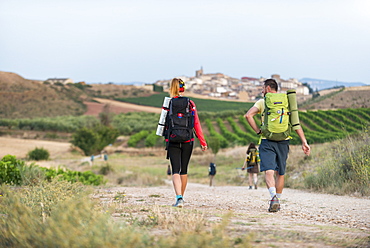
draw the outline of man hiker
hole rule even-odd
[[[282,140],[271,140],[266,138],[266,136],[271,137],[265,132],[264,125],[267,119],[265,115],[269,115],[270,113],[265,112],[267,101],[267,93],[269,97],[279,96],[273,94],[283,94],[281,93],[277,93],[278,89],[278,83],[273,79],[268,79],[264,81],[262,93],[265,98],[263,99],[259,99],[247,112],[244,116],[256,134],[261,135],[261,142],[259,147],[260,163],[260,171],[265,173],[265,181],[271,197],[269,212],[276,212],[280,210],[280,199],[281,199],[284,186],[284,177],[289,149],[289,143],[290,135]],[[293,125],[292,129],[297,133],[301,141],[303,152],[308,156],[310,153],[310,148],[305,137],[304,132],[298,122],[298,124]],[[280,122],[284,118],[292,118],[288,115],[293,114],[287,109],[276,110],[280,114],[275,118],[270,117],[268,120],[273,124],[270,125],[275,125]],[[259,113],[262,115],[262,127],[258,127],[253,117]],[[298,121],[298,112],[296,109],[296,118]],[[275,101],[274,103],[281,102],[279,101]]]

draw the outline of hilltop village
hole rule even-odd
[[[194,94],[196,94],[211,98],[225,99],[247,101],[254,101],[256,98],[261,97],[261,94],[263,83],[267,78],[262,77],[258,78],[248,77],[236,78],[228,76],[222,73],[204,73],[203,68],[195,71],[195,76],[191,77],[183,76],[178,77],[185,81],[187,92]],[[285,92],[289,89],[295,89],[299,100],[303,101],[312,98],[312,93],[307,85],[294,78],[286,79],[282,79],[279,74],[274,74],[270,76],[277,81],[279,86],[279,92]],[[73,83],[73,80],[69,78],[49,78],[44,83],[54,84],[58,83],[63,84]],[[154,85],[163,87],[163,91],[168,91],[169,86],[171,79],[159,80],[154,83]],[[143,86],[143,87],[150,90],[152,89],[152,84]]]
[[[191,77],[181,76],[180,78],[185,82],[187,91],[196,94],[218,98],[239,100],[248,101],[252,101],[261,95],[262,88],[265,78],[242,77],[241,79],[228,76],[221,73],[215,73],[205,74],[202,67],[201,69],[195,72],[195,76]],[[296,89],[298,99],[304,100],[312,97],[307,86],[300,82],[296,79],[292,78],[286,80],[281,78],[279,74],[274,74],[270,77],[277,81],[279,86],[279,92],[285,92],[289,89]],[[155,85],[162,86],[164,91],[167,91],[171,80],[159,80],[155,82]]]

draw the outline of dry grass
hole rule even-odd
[[[53,190],[52,194],[42,185],[32,187],[30,192],[26,189],[13,189],[6,187],[1,187],[2,193],[0,199],[0,246],[5,247],[119,247],[250,247],[248,238],[237,240],[228,236],[226,230],[229,216],[220,223],[212,225],[207,224],[202,213],[191,211],[184,211],[172,208],[161,208],[157,206],[144,207],[140,206],[126,205],[123,193],[117,193],[113,198],[109,195],[95,194],[94,198],[99,200],[93,200],[83,191],[84,187],[76,185],[80,193],[75,194],[75,189],[68,187],[62,182],[54,181],[50,186]],[[110,216],[118,215],[122,218],[119,222],[112,222]],[[58,191],[64,197],[60,197],[54,193]],[[48,202],[48,206],[44,205]]]

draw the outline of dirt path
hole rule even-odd
[[[133,104],[122,102],[107,99],[99,98],[94,98],[95,102],[84,102],[87,106],[87,110],[84,115],[90,115],[97,116],[103,111],[104,107],[104,105],[108,105],[109,107],[109,111],[115,113],[115,114],[131,112],[143,112],[160,113],[162,108],[158,108]]]
[[[271,213],[267,211],[269,198],[267,189],[263,188],[250,190],[244,186],[230,186],[210,187],[206,185],[189,183],[186,193],[184,211],[191,209],[203,212],[208,220],[212,222],[221,220],[223,215],[231,211],[233,214],[229,228],[231,235],[240,235],[250,232],[256,232],[254,247],[353,247],[370,247],[370,199],[312,193],[290,189],[285,189],[281,203],[281,212]],[[149,205],[157,205],[166,209],[174,203],[174,193],[170,180],[166,186],[145,188],[125,187],[110,188],[108,191],[112,194],[125,191],[127,204],[132,205],[140,205],[144,208]],[[154,195],[159,197],[148,197]]]

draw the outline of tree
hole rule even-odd
[[[89,156],[94,154],[99,153],[104,149],[104,147],[114,142],[119,135],[119,133],[117,129],[101,125],[98,125],[91,129],[86,128],[82,128],[78,130],[73,134],[71,143],[76,146],[83,150],[85,155]]]
[[[84,154],[88,156],[93,154],[94,153],[96,149],[96,145],[99,139],[98,134],[97,134],[91,129],[86,128],[82,128],[78,130],[72,135],[72,139],[71,143],[84,151]]]
[[[153,91],[156,92],[163,92],[163,86],[158,86],[160,85],[153,84]]]
[[[102,125],[106,126],[110,126],[112,119],[114,115],[111,111],[110,113],[110,104],[105,104],[103,108],[103,111],[100,113],[99,114],[100,121]]]
[[[114,142],[117,138],[119,136],[119,132],[117,129],[110,127],[101,125],[94,127],[94,131],[98,134],[99,140],[98,144],[97,145],[97,151],[99,151],[99,152],[104,149],[104,147],[110,144],[114,143]]]
[[[212,152],[214,155],[214,161],[215,163],[216,155],[218,152],[220,148],[220,141],[217,137],[213,136],[211,136],[207,138],[207,142],[209,147],[211,148]]]

